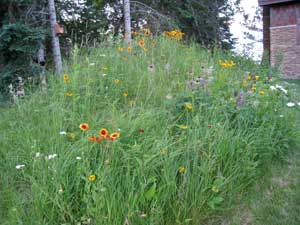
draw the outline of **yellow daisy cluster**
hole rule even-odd
[[[166,31],[164,32],[164,36],[168,37],[175,40],[181,40],[183,38],[184,34],[184,33],[179,30],[174,30],[172,31]]]
[[[219,65],[223,68],[231,68],[235,66],[236,65],[234,61],[230,60],[232,61],[224,60],[226,61],[219,60]]]

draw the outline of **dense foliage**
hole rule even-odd
[[[206,224],[205,220],[210,214],[230,209],[237,196],[258,178],[275,158],[284,154],[299,137],[299,117],[300,97],[291,85],[269,76],[269,69],[258,66],[251,60],[224,55],[216,51],[212,57],[210,52],[194,44],[186,46],[171,35],[179,32],[172,32],[165,38],[157,38],[141,32],[130,47],[118,42],[106,43],[86,56],[76,49],[70,62],[66,66],[66,75],[50,79],[48,93],[38,93],[20,102],[17,106],[0,113],[0,191],[1,195],[0,224],[105,224],[109,225],[132,224],[159,224],[163,225],[186,224]]]

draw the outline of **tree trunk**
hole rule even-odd
[[[48,4],[50,17],[51,30],[52,38],[52,47],[54,60],[56,73],[59,75],[62,73],[62,63],[60,46],[59,39],[56,33],[55,29],[56,23],[57,25],[56,16],[55,5],[54,0],[48,0]]]
[[[124,14],[125,30],[125,41],[126,43],[130,43],[131,41],[131,24],[130,7],[130,0],[124,0]]]
[[[43,91],[46,91],[47,87],[46,77],[46,73],[45,64],[46,66],[45,59],[45,49],[43,43],[42,45],[41,43],[40,48],[38,52],[38,62],[41,68],[40,77],[41,87]]]

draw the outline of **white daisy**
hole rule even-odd
[[[16,165],[16,169],[19,170],[23,169],[25,166],[24,164],[18,164],[20,165]]]
[[[61,132],[58,134],[62,135],[66,135],[68,133],[64,131],[60,131]]]
[[[294,107],[295,105],[295,103],[291,102],[287,103],[287,106],[290,107]]]
[[[81,160],[82,158],[78,156],[77,155],[76,160]]]

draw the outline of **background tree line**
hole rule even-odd
[[[34,78],[33,82],[40,83],[40,74],[43,74],[43,70],[52,68],[54,51],[51,42],[51,32],[49,6],[49,0],[0,0],[0,92],[3,96],[8,94],[8,84],[16,85],[20,76],[24,81],[29,77]],[[186,40],[192,39],[206,47],[212,48],[216,46],[226,49],[232,49],[234,42],[229,27],[231,18],[234,14],[235,9],[239,4],[240,0],[162,0],[158,1],[141,0],[137,1],[130,1],[131,6],[130,10],[132,30],[138,30],[142,24],[154,33],[159,33],[163,31],[177,28],[184,31]],[[65,30],[59,34],[61,52],[64,58],[70,56],[73,45],[84,46],[95,46],[105,40],[106,34],[109,30],[114,37],[124,33],[124,9],[122,0],[54,0],[58,24]],[[44,57],[46,62],[39,63]]]

